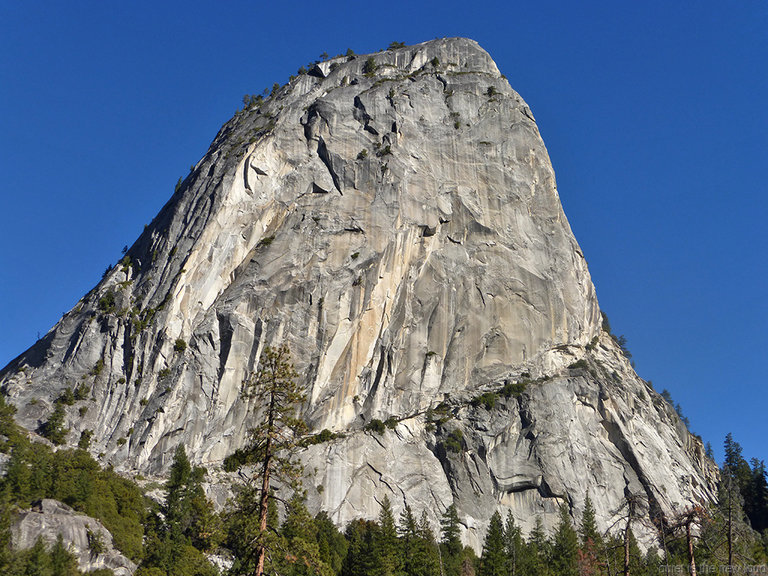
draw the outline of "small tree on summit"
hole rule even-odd
[[[237,542],[233,542],[239,566],[234,567],[234,573],[262,575],[270,546],[270,536],[276,533],[278,526],[270,526],[268,521],[271,501],[276,498],[271,488],[273,480],[278,480],[281,486],[299,488],[302,467],[292,461],[302,436],[308,430],[305,422],[295,414],[306,397],[296,380],[298,376],[291,362],[289,349],[284,345],[277,348],[266,347],[260,357],[258,370],[243,383],[243,397],[257,400],[255,405],[264,411],[260,413],[260,421],[249,430],[250,444],[245,448],[237,451],[225,461],[225,469],[234,470],[245,465],[253,465],[255,472],[240,489],[233,515],[238,537]]]

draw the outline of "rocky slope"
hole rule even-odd
[[[578,514],[589,488],[603,528],[608,526],[626,494],[642,494],[649,509],[667,514],[713,494],[713,468],[669,406],[636,375],[611,337],[601,331],[601,315],[586,264],[561,208],[551,164],[530,110],[475,41],[444,39],[367,56],[339,57],[319,64],[262,100],[256,98],[223,127],[208,151],[121,262],[40,341],[5,368],[0,379],[23,424],[34,429],[49,417],[54,401],[66,387],[89,389],[88,398],[66,409],[70,444],[85,430],[94,430],[92,452],[123,470],[160,474],[168,467],[175,446],[182,441],[196,461],[212,468],[243,442],[256,408],[240,395],[242,381],[254,368],[263,346],[288,343],[310,398],[303,411],[312,428],[342,432],[344,436],[304,451],[311,503],[329,510],[336,522],[376,515],[381,498],[388,494],[397,511],[407,501],[437,517],[453,501],[466,521],[466,541],[476,545],[494,508],[509,510],[527,528],[538,513],[549,523],[563,500]],[[395,417],[382,435],[363,429],[368,422]],[[486,407],[470,400],[506,386],[508,395],[486,396]]]
[[[11,530],[13,546],[18,549],[32,548],[39,537],[43,538],[49,546],[54,544],[59,534],[77,560],[79,569],[84,572],[106,568],[112,570],[115,576],[129,576],[135,572],[136,565],[114,548],[110,532],[97,520],[75,512],[72,508],[56,500],[42,499],[30,510],[21,511],[15,518]]]

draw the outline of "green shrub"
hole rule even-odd
[[[86,405],[82,406],[81,406],[78,411],[80,418],[82,418],[87,414],[88,410],[88,406]]]
[[[74,391],[74,396],[75,400],[79,401],[86,400],[91,391],[91,387],[84,382],[83,382],[77,386]]]
[[[98,301],[98,309],[103,312],[109,314],[113,313],[115,309],[115,295],[110,288]]]
[[[167,367],[163,369],[161,369],[158,373],[158,377],[159,379],[163,379],[167,377],[171,374],[171,369]]]
[[[573,363],[568,366],[569,369],[581,369],[588,370],[589,366],[585,359],[581,359]]]
[[[268,247],[274,241],[275,237],[276,236],[273,235],[263,238],[257,243],[257,247]]]
[[[103,370],[104,366],[104,362],[103,358],[100,358],[94,366],[89,373],[90,375],[95,377],[99,375]]]
[[[65,443],[67,433],[70,431],[64,427],[65,412],[62,404],[56,403],[54,410],[48,420],[41,425],[38,430],[41,436],[46,438],[56,445],[60,445]]]
[[[319,444],[342,437],[344,435],[340,433],[334,433],[327,429],[324,429],[319,433],[309,436],[301,442],[305,446],[309,446]]]
[[[396,49],[403,48],[406,46],[404,42],[400,42],[394,41],[389,44],[388,49],[388,50],[392,50]]]
[[[83,450],[87,450],[89,448],[93,433],[93,430],[82,430],[80,438],[78,442],[78,448]]]
[[[517,397],[523,394],[527,386],[527,382],[523,381],[524,382],[509,382],[504,385],[500,392],[506,399],[512,396]]]
[[[386,429],[385,423],[378,419],[373,419],[365,425],[364,430],[373,432],[380,435],[384,433]]]
[[[63,405],[70,406],[74,404],[76,400],[75,395],[70,387],[66,387],[62,392],[56,400],[55,402]]]
[[[435,56],[431,61],[431,65],[436,68],[437,67],[440,65],[440,61],[439,61],[438,57]]]
[[[87,528],[87,536],[88,546],[91,556],[95,557],[105,552],[106,548],[102,537],[102,533],[99,531],[94,532]]]
[[[359,252],[355,252],[351,255],[351,259],[354,260],[358,258],[359,256]]]
[[[463,432],[459,429],[454,429],[445,439],[443,443],[445,448],[448,452],[459,453],[463,450]]]
[[[442,403],[433,409],[432,407],[428,408],[425,415],[428,423],[443,424],[451,419],[452,415],[450,412],[450,408],[446,403]]]
[[[387,428],[394,429],[397,427],[398,422],[399,422],[397,418],[393,416],[390,416],[384,423],[384,424]]]
[[[368,152],[367,149],[364,148],[358,153],[357,158],[358,160],[362,160],[366,158],[368,156]]]
[[[136,333],[143,331],[152,321],[157,310],[151,307],[140,311],[135,307],[131,310],[132,320],[132,324]]]
[[[492,409],[495,405],[498,398],[498,395],[494,392],[487,392],[483,394],[472,399],[470,403],[474,407],[484,406],[488,410]]]
[[[373,57],[369,57],[364,64],[362,71],[366,77],[373,77],[377,71],[378,67]]]
[[[179,338],[175,340],[174,347],[174,351],[178,353],[182,353],[186,350],[187,346],[187,344],[184,339]]]
[[[132,262],[130,256],[126,254],[121,260],[119,263],[120,264],[122,268],[121,268],[124,273],[128,273],[128,272],[132,265]]]

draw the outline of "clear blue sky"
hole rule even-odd
[[[415,43],[443,36],[470,36],[488,50],[512,85],[530,104],[552,157],[566,214],[587,258],[603,310],[608,313],[615,332],[626,335],[640,375],[672,393],[698,432],[721,454],[722,438],[731,430],[747,456],[768,460],[766,442],[768,399],[765,364],[768,357],[768,185],[768,4],[765,0],[676,2],[509,2],[312,2],[198,1],[172,2],[19,2],[0,0],[0,185],[3,219],[0,228],[0,366],[22,352],[99,280],[105,267],[119,259],[122,246],[131,244],[172,193],[175,182],[203,155],[218,129],[240,105],[243,94],[260,92],[324,53],[377,51],[393,41]]]

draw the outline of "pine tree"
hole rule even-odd
[[[526,552],[523,538],[521,528],[517,526],[510,510],[508,511],[504,526],[504,540],[505,554],[507,562],[507,573],[511,576],[518,576],[521,572],[521,567],[526,564],[525,554]]]
[[[728,433],[724,442],[725,461],[724,466],[732,475],[742,495],[745,496],[748,490],[751,478],[751,471],[748,464],[742,455],[742,448],[740,444],[734,440],[732,434]]]
[[[10,529],[12,521],[13,508],[10,501],[10,491],[7,484],[3,483],[0,487],[0,570],[7,572],[13,558],[13,552],[11,548],[11,536]]]
[[[597,528],[595,510],[590,497],[589,491],[587,491],[579,532],[581,547],[579,551],[579,573],[585,576],[597,574],[600,566],[603,549],[603,540]]]
[[[341,533],[325,511],[321,511],[316,515],[314,520],[317,531],[317,540],[321,560],[331,568],[334,574],[339,574],[342,568],[343,561],[347,554],[348,544],[343,534]]]
[[[407,506],[401,516],[400,529],[400,542],[403,553],[403,573],[407,576],[440,576],[440,566],[437,546],[425,510],[417,523],[409,506]]]
[[[441,527],[440,556],[445,576],[459,576],[461,572],[463,547],[460,536],[460,522],[455,504],[451,504],[444,512],[440,522]]]
[[[141,575],[157,573],[166,574],[170,576],[194,574],[215,576],[216,570],[205,557],[201,551],[212,549],[220,540],[221,531],[219,519],[205,495],[202,485],[205,472],[202,468],[192,467],[188,459],[183,445],[178,445],[175,451],[168,480],[165,485],[165,499],[160,508],[160,514],[155,513],[148,523],[144,547],[145,552],[141,567]]]
[[[398,532],[400,541],[404,566],[406,574],[410,574],[413,562],[413,552],[418,536],[418,530],[417,523],[410,506],[407,503],[400,517],[400,522],[398,528]]]
[[[402,561],[395,522],[389,499],[385,496],[381,504],[378,526],[373,538],[374,552],[379,569],[375,572],[376,576],[394,576],[400,572]]]
[[[500,514],[496,510],[490,519],[483,546],[479,576],[505,576],[507,560],[506,562],[503,525]]]
[[[300,483],[301,467],[294,463],[294,457],[302,436],[306,430],[306,424],[296,414],[299,406],[306,398],[296,380],[298,376],[291,363],[290,353],[286,345],[276,348],[266,347],[260,357],[258,370],[244,382],[243,397],[256,400],[254,404],[261,410],[261,419],[249,432],[249,444],[245,449],[239,450],[225,461],[225,468],[232,470],[247,464],[254,464],[258,471],[240,489],[236,514],[259,517],[256,523],[245,523],[240,528],[247,528],[248,532],[240,534],[242,552],[245,556],[239,559],[238,572],[263,576],[268,553],[275,544],[274,537],[278,526],[270,526],[268,522],[270,501],[273,497],[271,487],[273,479],[279,480],[282,485],[297,490]]]
[[[26,576],[53,576],[53,568],[50,556],[43,541],[42,537],[38,537],[33,547],[23,552],[21,559],[24,565],[24,569],[22,573]]]
[[[577,534],[571,522],[569,510],[567,505],[563,503],[559,508],[559,521],[554,533],[552,549],[552,562],[555,574],[558,576],[576,576],[578,573],[578,553],[579,547]]]
[[[373,522],[361,520],[354,520],[347,525],[344,536],[348,546],[347,552],[342,564],[341,576],[374,576],[377,572],[376,556],[374,548],[374,534],[377,530],[377,526]]]
[[[754,458],[750,460],[751,468],[751,476],[745,506],[745,511],[750,520],[752,527],[757,531],[762,533],[768,526],[768,483],[766,480],[766,466],[764,462]]]
[[[549,556],[550,544],[545,533],[541,517],[537,515],[534,527],[529,535],[526,555],[527,563],[525,574],[529,576],[544,576],[552,573],[549,561]]]
[[[304,494],[297,492],[291,498],[287,507],[287,514],[280,533],[285,540],[285,546],[276,557],[275,562],[279,568],[277,572],[286,576],[334,576],[334,570],[322,560],[317,539],[317,527],[313,519],[307,510],[304,501]]]
[[[737,482],[730,468],[724,465],[721,469],[717,503],[711,511],[711,516],[703,523],[701,536],[708,562],[724,566],[737,566],[746,563],[752,563],[751,550],[754,540],[754,536],[744,511],[744,502]]]
[[[50,553],[50,560],[52,571],[52,576],[78,576],[80,573],[78,569],[77,561],[72,553],[68,550],[63,541],[62,535],[58,533],[57,539]]]

